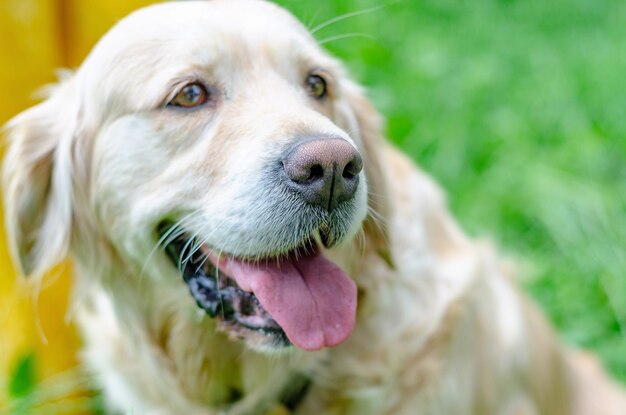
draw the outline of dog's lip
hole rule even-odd
[[[232,278],[242,290],[249,291],[258,299],[260,305],[283,330],[291,342],[302,349],[312,351],[337,345],[344,341],[351,333],[355,323],[356,309],[356,285],[338,266],[327,259],[317,245],[306,241],[303,245],[283,256],[252,262],[231,257],[218,258],[210,252],[205,253],[208,258],[217,268]]]
[[[282,329],[263,307],[253,293],[247,292],[240,289],[234,280],[217,268],[202,251],[197,251],[186,253],[187,249],[193,246],[193,240],[184,233],[176,234],[176,237],[166,238],[171,232],[171,226],[166,222],[160,225],[157,229],[162,238],[166,237],[165,246],[166,252],[172,261],[179,269],[191,295],[198,307],[205,311],[210,317],[218,319],[218,327],[237,337],[244,336],[248,333],[253,333],[257,336],[264,336],[269,339],[274,347],[283,347],[291,344]],[[203,247],[203,251],[209,248]]]
[[[250,260],[220,253],[204,244],[184,259],[183,276],[196,303],[212,317],[220,316],[225,320],[247,326],[246,322],[240,317],[251,307],[264,323],[257,327],[260,331],[271,329],[273,335],[280,334],[302,349],[311,351],[337,345],[347,339],[354,327],[356,315],[356,285],[338,266],[327,259],[311,237],[296,248],[282,255],[258,260]],[[183,239],[166,244],[166,248],[174,262],[190,244]],[[220,275],[229,277],[235,283],[220,290]],[[205,275],[212,274],[219,277],[212,280]],[[190,262],[195,269],[190,270]]]

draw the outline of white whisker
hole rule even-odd
[[[337,16],[326,21],[316,26],[310,30],[310,34],[314,34],[318,31],[335,23],[354,17],[377,11],[387,6],[385,5],[380,5],[358,11],[350,12]]]
[[[321,11],[321,8],[318,8],[310,18],[308,18],[306,24],[305,22],[305,26],[310,33],[311,31],[311,26],[318,17]],[[1,151],[1,146],[0,149]]]
[[[383,215],[376,211],[373,207],[369,206],[368,207],[368,213],[377,224],[378,226],[387,225],[388,225],[388,221],[387,220]]]
[[[333,41],[350,38],[356,38],[354,37],[365,38],[375,41],[377,39],[373,36],[368,34],[356,32],[352,33],[347,33],[339,35],[331,36],[318,41],[318,45],[323,45]]]
[[[148,256],[149,257],[145,260],[140,273],[139,278],[141,280],[149,263],[156,252],[161,246],[164,247],[180,236],[184,233],[183,224],[194,218],[195,216],[201,213],[198,211],[194,211],[184,216],[176,222],[161,236]]]

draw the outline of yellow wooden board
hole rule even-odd
[[[55,81],[56,68],[72,68],[77,67],[102,34],[118,20],[132,10],[155,1],[138,0],[1,0],[0,5],[0,89],[3,98],[0,102],[0,126],[21,111],[37,103],[34,94],[42,85]],[[34,298],[34,291],[17,276],[10,260],[3,226],[0,224],[0,408],[6,408],[9,403],[9,383],[20,359],[28,355],[34,355],[35,375],[38,382],[50,382],[45,379],[66,379],[67,371],[76,366],[79,341],[74,327],[66,321],[67,302],[71,281],[69,262],[62,264],[45,278],[38,298]]]

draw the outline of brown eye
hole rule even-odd
[[[168,105],[178,107],[191,108],[199,106],[207,102],[209,95],[205,87],[198,83],[191,83],[182,88],[178,94],[172,99]]]
[[[327,94],[327,85],[326,80],[322,77],[318,75],[312,75],[307,76],[306,82],[306,86],[307,92],[311,97],[319,99],[324,98]]]

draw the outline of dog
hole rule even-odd
[[[338,62],[319,47],[307,30],[282,8],[260,0],[213,0],[157,4],[134,12],[104,36],[78,70],[61,81],[45,101],[15,117],[7,126],[10,143],[3,170],[6,224],[13,257],[24,275],[37,278],[70,254],[76,275],[73,312],[84,337],[83,359],[102,391],[109,412],[142,414],[358,414],[595,415],[626,414],[626,397],[592,358],[562,346],[538,310],[522,294],[492,248],[466,237],[447,211],[444,196],[434,181],[382,138],[380,116]]]

